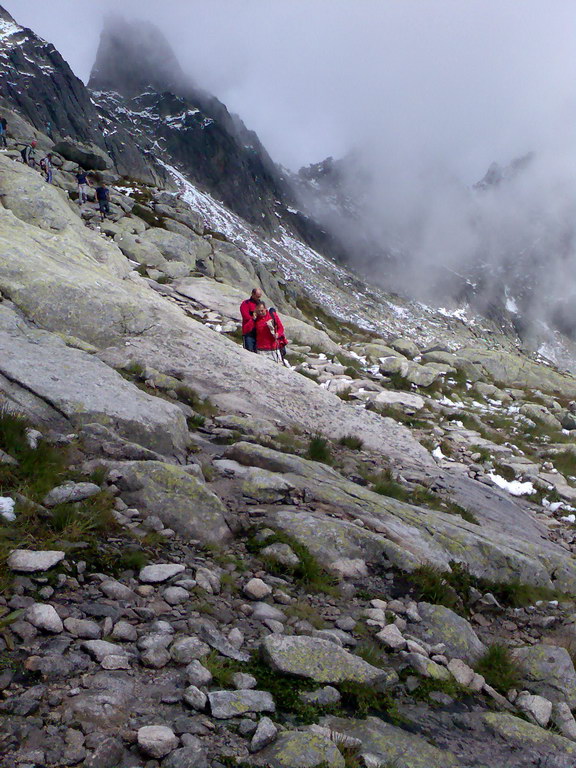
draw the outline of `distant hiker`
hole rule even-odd
[[[104,182],[101,182],[99,186],[96,189],[96,197],[99,207],[101,218],[102,223],[106,216],[110,214],[110,209],[109,204],[110,198],[110,194],[109,190]]]
[[[264,302],[260,300],[257,304],[252,321],[246,325],[247,330],[255,330],[256,334],[256,352],[267,356],[276,362],[283,363],[283,357],[281,351],[281,346],[285,346],[287,342],[284,333],[284,329],[281,321],[275,309],[272,314],[268,311]]]
[[[23,162],[30,167],[34,167],[36,163],[35,156],[35,149],[37,145],[37,141],[33,140],[30,144],[26,144],[20,152]]]
[[[51,184],[53,177],[53,165],[52,154],[48,153],[40,162],[40,169],[44,172],[47,183]]]
[[[240,310],[242,321],[243,347],[252,352],[256,352],[256,331],[254,327],[255,312],[262,295],[261,289],[257,288],[253,288],[250,297],[240,304]],[[248,325],[250,325],[250,330],[247,330]]]
[[[3,148],[7,148],[7,121],[5,117],[0,117],[0,142],[5,147]]]
[[[49,137],[52,138],[52,126],[51,121],[47,121],[46,126],[46,132]]]
[[[78,167],[76,174],[76,178],[78,186],[78,200],[80,206],[87,202],[88,198],[89,185],[87,173],[79,168]]]

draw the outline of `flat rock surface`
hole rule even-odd
[[[65,556],[64,552],[55,550],[51,551],[23,550],[14,550],[9,556],[7,562],[9,568],[14,571],[26,573],[31,573],[37,571],[46,571],[53,567],[63,560]]]

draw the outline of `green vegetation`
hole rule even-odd
[[[491,452],[484,446],[475,444],[470,446],[470,452],[473,454],[479,454],[479,461],[483,463],[491,460],[492,456]]]
[[[352,399],[351,394],[351,387],[347,387],[341,390],[340,390],[336,393],[338,397],[342,400],[346,401],[350,401]]]
[[[291,576],[308,592],[322,592],[333,595],[337,587],[338,581],[333,575],[326,571],[323,567],[307,548],[297,540],[284,532],[276,532],[273,536],[269,536],[263,542],[256,538],[254,534],[250,536],[246,542],[246,547],[251,554],[259,555],[262,548],[274,543],[283,543],[289,545],[300,561],[293,567],[282,564],[270,558],[260,556],[268,571],[274,575]]]
[[[443,605],[459,613],[463,612],[462,600],[454,587],[450,582],[451,576],[450,572],[445,572],[433,565],[422,565],[410,573],[407,578],[414,588],[417,595],[417,599],[423,601],[435,604]]]
[[[321,435],[315,435],[310,440],[306,454],[306,458],[315,461],[327,464],[332,464],[332,456],[329,441]]]
[[[470,693],[466,689],[461,686],[452,678],[445,680],[441,680],[430,678],[421,678],[418,686],[411,694],[414,699],[425,701],[432,704],[434,700],[430,700],[430,693],[441,692],[457,700]],[[413,674],[417,673],[412,670]]]
[[[285,607],[284,611],[286,615],[300,619],[308,622],[316,629],[322,629],[327,628],[328,624],[309,603],[308,601],[300,600]]]
[[[340,446],[346,447],[352,450],[362,450],[364,444],[362,439],[360,437],[353,435],[347,435],[340,438],[338,442]]]
[[[429,422],[419,418],[415,415],[410,415],[404,412],[404,411],[401,407],[392,405],[377,405],[373,403],[368,403],[367,410],[371,410],[379,414],[384,417],[391,418],[401,423],[410,428],[417,429],[424,429],[430,426]]]
[[[511,689],[518,688],[521,680],[521,672],[518,664],[514,659],[508,647],[500,643],[495,643],[490,646],[475,666],[475,671],[483,676],[488,684],[500,693],[504,695]]]
[[[557,470],[561,473],[567,476],[576,476],[576,454],[569,452],[562,452],[556,454],[550,458]]]

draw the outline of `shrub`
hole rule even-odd
[[[475,666],[475,671],[483,676],[488,684],[501,693],[505,694],[511,689],[519,687],[521,680],[521,674],[519,666],[511,654],[510,650],[506,645],[499,643],[495,643],[490,646]]]
[[[347,387],[341,390],[340,390],[336,393],[339,398],[344,401],[349,401],[352,399],[351,396],[351,387]]]
[[[357,436],[351,435],[347,435],[340,438],[338,442],[341,446],[349,448],[353,450],[362,450],[363,446],[363,440]]]
[[[315,435],[310,440],[307,451],[306,457],[311,460],[327,464],[331,464],[332,460],[330,446],[328,440],[320,435]]]

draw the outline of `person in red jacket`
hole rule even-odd
[[[253,288],[250,297],[241,303],[240,310],[242,321],[243,347],[249,351],[256,352],[256,331],[253,322],[255,318],[255,313],[257,305],[261,298],[263,292],[258,288]],[[250,330],[247,329],[250,325]]]
[[[254,319],[246,325],[246,331],[255,330],[256,336],[256,353],[266,355],[276,362],[283,363],[282,347],[286,346],[287,342],[284,332],[283,326],[277,312],[270,313],[263,301],[259,301],[254,312]]]

